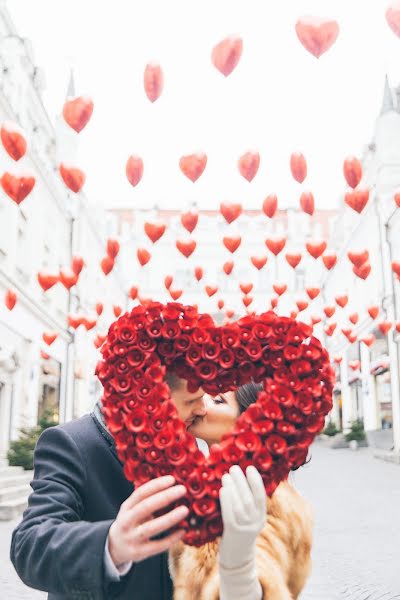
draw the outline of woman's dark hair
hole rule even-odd
[[[241,414],[252,404],[256,402],[259,392],[263,390],[263,385],[252,381],[237,388],[235,392],[235,396],[239,407],[239,414]],[[303,465],[308,463],[311,459],[310,455]],[[292,469],[293,471],[300,467]]]

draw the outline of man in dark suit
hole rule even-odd
[[[155,479],[134,491],[133,485],[125,478],[122,465],[117,456],[113,440],[104,422],[99,402],[92,413],[64,425],[50,428],[43,432],[35,448],[33,490],[21,522],[13,532],[10,556],[16,570],[25,585],[49,592],[48,600],[104,600],[109,599],[128,600],[172,600],[172,584],[169,576],[167,558],[167,550],[182,537],[183,532],[165,533],[187,515],[187,507],[181,506],[161,517],[153,518],[153,513],[185,494],[185,488],[174,484],[174,479],[170,476]],[[189,393],[184,382],[173,377],[168,382],[179,414],[189,427],[197,416],[205,416],[203,392]]]

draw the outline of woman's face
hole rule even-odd
[[[214,443],[219,443],[223,435],[230,432],[233,428],[235,422],[239,415],[239,407],[236,399],[235,392],[226,392],[216,396],[204,395],[205,408],[206,412],[205,417],[197,417],[193,424],[188,430],[191,434],[206,441],[209,446]]]

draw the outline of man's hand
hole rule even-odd
[[[174,476],[168,475],[153,480],[146,483],[133,492],[122,504],[116,519],[112,524],[109,531],[109,551],[114,564],[118,565],[129,561],[137,562],[166,551],[183,537],[185,531],[181,529],[159,540],[149,540],[153,537],[166,531],[175,526],[183,519],[187,517],[189,511],[186,506],[177,507],[165,514],[155,518],[154,513],[186,495],[186,488],[182,485],[175,485]]]

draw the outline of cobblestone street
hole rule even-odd
[[[355,452],[348,450],[330,450],[316,443],[312,449],[312,459],[310,463],[296,472],[294,476],[295,485],[314,505],[316,516],[313,574],[300,600],[389,600],[400,599],[399,550],[400,514],[400,467],[374,459],[370,449],[361,449]],[[0,597],[8,600],[45,598],[46,594],[29,589],[21,583],[8,559],[10,537],[15,522],[0,523]]]

